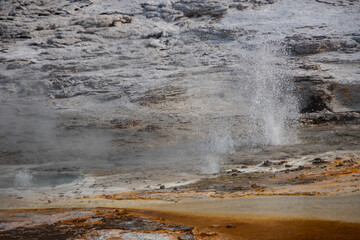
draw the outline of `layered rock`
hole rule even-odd
[[[358,38],[349,36],[348,37],[330,36],[320,36],[298,35],[293,35],[290,39],[288,46],[290,51],[293,55],[302,55],[315,54],[334,51],[348,53],[354,53],[360,51],[360,44],[355,40]]]

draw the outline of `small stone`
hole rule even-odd
[[[263,167],[267,167],[271,166],[272,162],[271,162],[267,160],[265,161],[259,166]]]
[[[161,189],[165,189],[165,186],[164,185],[160,185],[159,189],[160,188]]]
[[[194,240],[194,237],[191,235],[186,235],[182,236],[178,236],[178,240]]]
[[[237,226],[233,224],[229,224],[225,226],[227,227],[225,228],[235,228]]]
[[[359,43],[360,43],[360,36],[359,36],[352,37],[353,40]]]
[[[219,233],[211,232],[204,232],[200,233],[200,236],[203,237],[209,237],[217,235]]]
[[[320,158],[316,158],[310,162],[312,162],[312,164],[321,164],[328,163],[328,162]]]
[[[213,228],[219,228],[221,226],[219,225],[215,224],[210,226]]]
[[[298,166],[297,170],[301,170],[305,169],[305,167],[301,165],[299,166]]]

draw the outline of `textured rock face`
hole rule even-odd
[[[286,98],[272,97],[282,85],[265,79],[270,77],[274,79],[278,78],[295,85],[283,87],[281,94],[295,90],[299,93],[299,111],[309,114],[338,114],[346,112],[352,113],[360,110],[358,91],[359,81],[358,71],[360,43],[358,13],[360,4],[356,1],[320,1],[226,0],[202,1],[197,0],[157,1],[136,0],[132,1],[99,0],[69,1],[38,1],[24,0],[20,1],[2,1],[0,5],[0,72],[1,110],[6,113],[1,116],[1,146],[7,146],[0,157],[18,159],[22,164],[37,159],[59,155],[51,150],[57,137],[66,139],[69,130],[80,131],[99,129],[106,132],[104,139],[112,144],[100,149],[88,147],[89,158],[96,158],[104,152],[116,151],[106,155],[106,159],[117,159],[118,152],[155,146],[214,135],[221,138],[210,142],[228,149],[232,142],[230,135],[237,139],[239,145],[252,140],[247,130],[254,119],[272,112],[276,116],[288,111],[280,108],[270,109],[272,105],[283,106],[283,102],[296,102]],[[21,152],[15,146],[17,142],[24,149],[26,144],[34,143],[37,150]],[[73,151],[70,144],[63,143],[64,152]],[[324,12],[319,18],[312,18],[320,10]],[[212,150],[223,151],[212,147],[204,148]],[[91,146],[85,141],[81,146]],[[14,122],[18,122],[18,128],[14,128]],[[45,135],[52,131],[54,136]],[[94,136],[94,146],[98,143]],[[4,129],[17,129],[12,132]],[[36,127],[30,126],[37,121]],[[34,157],[25,157],[35,153]]]
[[[172,5],[175,9],[181,11],[187,17],[199,17],[205,15],[207,15],[215,17],[224,15],[228,9],[229,5],[225,2],[213,0],[208,1],[194,0],[182,0],[178,2],[176,2]]]
[[[118,24],[125,23],[129,23],[131,22],[131,18],[132,17],[115,14],[104,14],[106,15],[101,15],[93,17],[88,17],[84,19],[78,20],[73,23],[75,25],[79,25],[85,28],[97,28],[112,27]]]
[[[325,36],[317,36],[299,35],[295,35],[290,38],[289,48],[292,54],[296,55],[300,55],[315,54],[334,51],[340,52],[351,53],[355,53],[360,51],[360,46],[356,40],[350,36],[341,37],[337,36],[333,37]]]

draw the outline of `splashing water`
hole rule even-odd
[[[215,173],[219,171],[221,162],[224,155],[234,153],[237,146],[257,147],[267,145],[282,145],[295,143],[297,140],[297,133],[296,124],[298,117],[298,102],[294,92],[293,86],[287,73],[285,58],[278,53],[281,48],[276,44],[258,44],[238,49],[239,63],[235,80],[231,81],[230,89],[225,89],[228,91],[225,95],[227,101],[233,104],[228,106],[222,105],[225,114],[233,114],[226,116],[222,114],[221,120],[216,120],[206,126],[208,133],[200,145],[201,150],[197,153],[201,154],[200,160],[202,173]],[[235,115],[242,116],[237,119],[230,120],[228,116],[234,116]],[[235,128],[233,123],[237,121],[244,121],[240,124],[237,122]]]
[[[286,72],[282,67],[286,65],[281,58],[276,56],[275,51],[276,45],[265,45],[256,46],[250,54],[245,55],[246,61],[245,65],[247,66],[240,77],[240,81],[242,85],[240,92],[246,97],[248,106],[248,113],[249,119],[247,123],[248,135],[243,144],[251,146],[268,145],[282,145],[296,142],[296,119],[298,119],[298,106],[297,99],[293,92],[293,87],[287,76]]]
[[[196,154],[200,156],[200,168],[201,172],[207,174],[211,174],[219,172],[223,154],[230,154],[235,152],[235,145],[233,139],[229,130],[227,129],[222,129],[219,127],[213,129],[209,132],[207,136],[207,140],[202,140],[200,144],[200,151],[196,151]]]
[[[33,176],[29,171],[25,170],[18,170],[15,176],[14,185],[17,187],[28,187],[32,185],[33,180]]]

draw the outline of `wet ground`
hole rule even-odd
[[[209,215],[203,214],[198,216],[196,211],[192,213],[182,213],[158,211],[131,210],[115,208],[83,208],[81,209],[53,209],[1,211],[1,215],[5,220],[1,220],[0,231],[0,239],[109,239],[162,239],[167,240],[184,239],[284,239],[357,239],[360,232],[360,224],[334,221],[301,219],[257,216],[257,218],[251,218],[244,216]]]
[[[138,217],[131,211],[119,209],[92,208],[94,209],[51,209],[27,211],[2,211],[0,214],[7,219],[1,222],[1,228],[0,239],[111,239],[176,239],[179,237],[186,239],[192,239],[192,227],[164,223],[150,219]]]
[[[149,161],[153,166],[137,165],[136,157],[132,164],[117,166],[110,162],[97,169],[76,166],[77,163],[62,163],[58,165],[54,163],[27,165],[3,165],[1,171],[0,197],[5,200],[1,202],[1,208],[8,208],[15,205],[17,201],[23,202],[27,198],[39,206],[48,201],[54,202],[66,199],[90,197],[125,192],[140,192],[151,193],[152,191],[187,190],[237,192],[242,191],[251,193],[256,190],[260,194],[267,194],[279,192],[281,188],[290,189],[293,193],[300,192],[321,192],[318,194],[327,194],[327,189],[312,189],[313,185],[305,189],[308,184],[326,185],[331,183],[335,186],[335,182],[339,180],[339,189],[343,192],[357,191],[359,159],[360,131],[358,124],[345,124],[313,126],[308,126],[301,129],[299,143],[286,146],[267,146],[248,148],[239,147],[233,154],[223,154],[220,174],[202,174],[201,169],[194,167],[191,171],[190,166],[195,166],[196,161],[191,165],[191,155],[187,153],[176,151],[174,146],[159,148],[152,151],[138,152],[139,162]],[[349,184],[349,188],[340,188],[344,183]],[[168,158],[179,160],[165,163]],[[335,190],[328,189],[330,193]]]
[[[141,178],[142,172],[127,174],[115,169],[85,173],[65,169],[52,174],[66,178],[68,183],[55,182],[53,186],[30,185],[46,175],[32,173],[33,182],[29,185],[18,185],[25,184],[18,179],[17,187],[1,189],[1,209],[13,209],[26,208],[22,210],[2,210],[0,235],[1,239],[21,239],[29,236],[46,238],[51,235],[55,239],[81,238],[92,239],[142,239],[308,239],[326,239],[331,236],[337,239],[357,239],[360,229],[360,194],[360,175],[359,128],[357,124],[308,126],[301,130],[302,141],[296,145],[247,149],[237,149],[243,157],[233,154],[228,155],[220,173],[195,175],[188,172],[175,171],[165,168],[149,169],[145,172],[153,177]],[[23,172],[23,177],[25,182],[27,173]],[[71,178],[77,174],[82,177]]]

